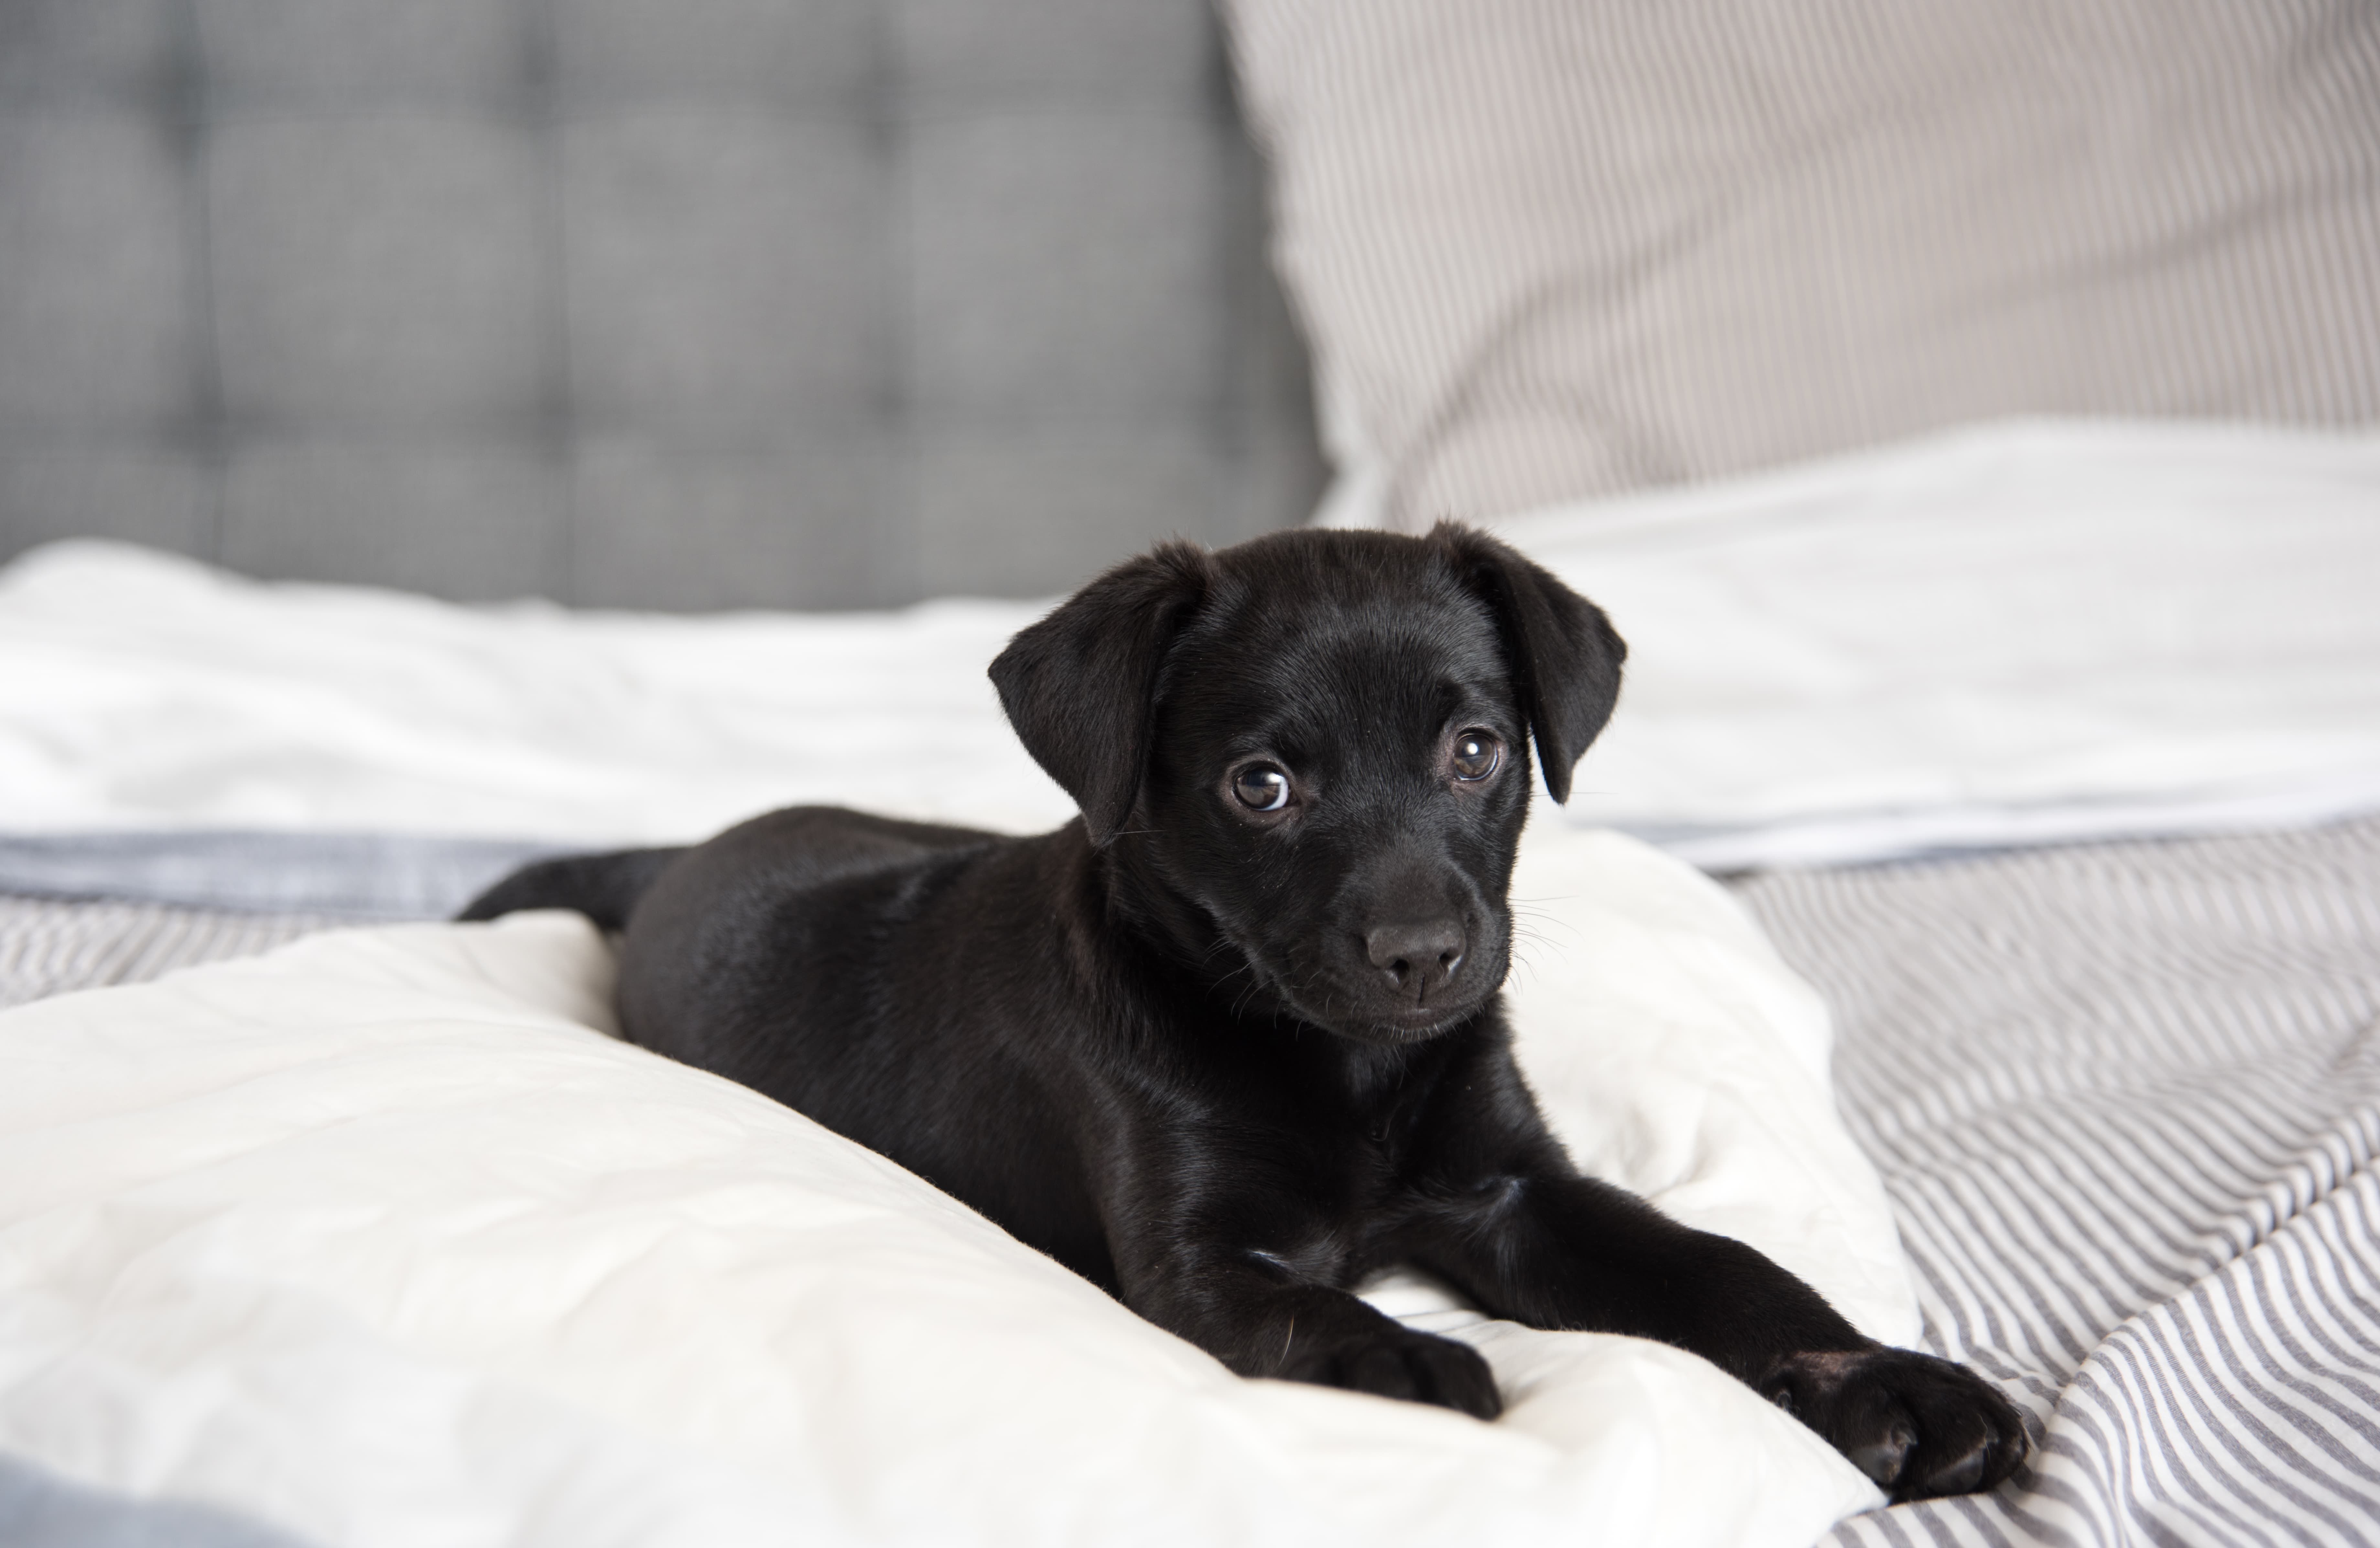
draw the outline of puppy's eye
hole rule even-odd
[[[1260,762],[1248,765],[1234,774],[1232,786],[1234,797],[1245,807],[1257,811],[1276,811],[1287,807],[1292,790],[1286,773],[1275,764]]]
[[[1484,730],[1473,729],[1460,734],[1455,739],[1451,762],[1456,779],[1466,782],[1475,782],[1486,779],[1500,766],[1503,745],[1496,736]]]

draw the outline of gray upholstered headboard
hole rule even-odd
[[[0,0],[0,556],[67,533],[114,535],[198,555],[255,575],[382,582],[469,599],[535,593],[594,606],[862,605],[944,592],[1050,592],[1169,532],[1218,542],[1303,518],[1320,486],[1302,352],[1263,261],[1259,176],[1232,104],[1217,29],[1202,0]]]

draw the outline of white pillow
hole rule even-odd
[[[607,1036],[610,953],[583,919],[546,912],[484,926],[408,926],[318,936],[265,957],[34,1004],[0,1016],[0,1446],[90,1484],[228,1506],[324,1545],[880,1543],[1606,1542],[1801,1544],[1879,1496],[1812,1433],[1703,1361],[1654,1343],[1496,1324],[1393,1286],[1413,1316],[1479,1346],[1511,1403],[1500,1422],[1305,1385],[1241,1380],[917,1178],[760,1096]],[[1739,1231],[1809,1276],[1869,1331],[1905,1339],[1915,1319],[1879,1186],[1834,1120],[1824,1079],[1825,1015],[1713,884],[1629,840],[1536,828],[1517,888],[1539,932],[1514,985],[1527,1067],[1580,1155],[1693,1220]]]

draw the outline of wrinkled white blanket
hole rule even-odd
[[[1618,716],[1578,770],[1573,821],[1628,828],[1708,866],[1864,859],[1931,847],[2291,823],[2380,807],[2380,612],[2367,593],[2380,568],[2380,436],[2320,436],[2208,425],[2004,425],[1715,488],[1546,511],[1506,523],[1506,533],[1608,607],[1633,648]],[[474,610],[352,588],[261,586],[138,549],[76,542],[36,551],[0,571],[0,823],[11,831],[247,826],[480,835],[595,843],[694,838],[771,806],[819,799],[1030,831],[1072,812],[1007,732],[982,668],[1038,604],[943,602],[892,615],[673,618],[569,614],[540,604]]]
[[[1619,824],[1708,867],[1838,863],[1953,846],[1990,846],[2299,824],[2380,807],[2380,434],[2320,434],[2222,424],[1999,424],[1728,484],[1548,510],[1502,524],[1504,532],[1609,608],[1633,649],[1621,712],[1580,770],[1573,821]]]
[[[322,1544],[728,1547],[747,1543],[1446,1543],[1799,1544],[1877,1498],[1868,1482],[1797,1423],[1694,1358],[1642,1341],[1487,1323],[1415,1280],[1381,1286],[1382,1304],[1481,1347],[1511,1400],[1500,1422],[1285,1383],[1243,1382],[912,1176],[760,1097],[606,1037],[610,955],[583,920],[542,912],[489,926],[413,925],[317,936],[269,957],[37,1003],[0,1016],[0,1447],[87,1483],[221,1505]],[[1578,1158],[1690,1221],[1746,1237],[1805,1275],[1866,1330],[1905,1342],[1916,1317],[1881,1188],[1831,1111],[1826,1013],[1718,886],[1635,841],[1548,823],[1531,830],[1515,889],[1536,929],[1512,988],[1524,1065]]]

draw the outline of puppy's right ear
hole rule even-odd
[[[1166,649],[1205,595],[1212,571],[1206,552],[1185,542],[1169,542],[1092,580],[1049,616],[1017,634],[989,669],[1007,716],[1026,749],[1079,805],[1092,843],[1104,845],[1127,819],[1138,794],[1148,751],[1154,690]]]
[[[1454,522],[1441,520],[1425,540],[1440,547],[1464,585],[1484,602],[1495,616],[1523,706],[1528,715],[1543,777],[1552,798],[1565,804],[1572,790],[1573,766],[1607,724],[1615,706],[1627,649],[1601,610],[1553,575],[1494,537]]]

